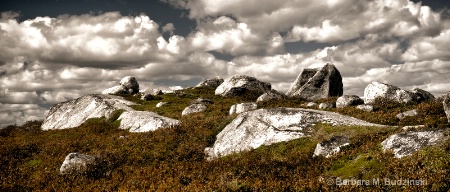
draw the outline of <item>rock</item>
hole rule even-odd
[[[401,158],[412,154],[424,147],[434,145],[440,143],[446,139],[442,131],[427,131],[423,132],[409,132],[392,135],[382,142],[381,144],[384,151],[392,150],[394,154],[395,158]]]
[[[198,99],[191,101],[191,104],[203,104],[205,105],[214,104],[214,102],[212,100],[200,98],[196,98]]]
[[[340,151],[341,147],[345,146],[350,145],[350,141],[349,138],[342,136],[335,136],[330,139],[319,143],[317,144],[314,152],[313,157],[318,156],[325,156],[325,158],[328,158],[337,153]]]
[[[270,90],[270,91],[265,93],[258,97],[256,102],[270,101],[277,100],[282,100],[284,97],[284,95],[275,90]]]
[[[418,115],[418,113],[416,109],[412,109],[414,110],[410,110],[402,113],[397,114],[396,117],[401,120],[402,119],[403,119],[408,116],[414,116]]]
[[[336,102],[336,107],[338,108],[342,108],[350,106],[354,106],[362,104],[364,104],[364,102],[359,96],[353,95],[345,95],[340,97],[339,97]]]
[[[125,89],[129,91],[130,94],[134,94],[139,93],[139,85],[135,77],[129,76],[127,76],[121,79],[123,80],[120,81],[120,85],[124,87]]]
[[[161,95],[165,94],[161,91],[163,90],[157,89],[151,89],[153,90],[146,91],[142,93],[140,94],[142,94],[141,99],[142,100],[148,101],[156,99],[155,98],[155,96]]]
[[[210,148],[206,148],[205,151],[208,160],[238,152],[254,149],[262,145],[269,145],[275,143],[296,139],[301,137],[310,136],[314,131],[313,126],[318,123],[328,123],[334,126],[339,125],[384,126],[370,123],[347,116],[336,113],[309,109],[293,108],[274,108],[272,109],[260,109],[240,114],[218,134],[214,145]]]
[[[396,102],[401,103],[415,102],[420,103],[429,100],[434,100],[434,96],[428,92],[421,89],[416,88],[409,91],[401,89],[395,86],[383,83],[376,81],[374,81],[365,88],[364,93],[364,104],[373,104],[376,98],[382,98]]]
[[[180,125],[180,121],[170,118],[159,115],[153,112],[145,111],[125,111],[119,116],[118,120],[121,120],[119,128],[122,129],[127,129],[131,132],[145,132],[154,131],[161,128],[168,128]]]
[[[150,93],[155,96],[159,95],[163,95],[164,94],[162,90],[158,89],[153,89],[148,93]]]
[[[188,114],[201,112],[206,111],[207,107],[205,104],[193,104],[185,108],[182,112],[182,116],[188,115]]]
[[[79,126],[87,120],[91,118],[97,118],[104,117],[109,118],[115,110],[122,109],[128,111],[132,111],[134,110],[127,105],[134,105],[135,103],[127,101],[122,98],[117,96],[107,95],[91,94],[93,95],[86,95],[82,97],[69,101],[56,104],[50,109],[48,114],[41,127],[44,130],[59,129],[63,129],[77,127]]]
[[[405,131],[416,129],[424,128],[427,126],[423,125],[416,125],[414,126],[406,126],[402,127],[402,130]]]
[[[310,102],[305,105],[308,107],[313,107],[317,106],[317,103],[314,102]]]
[[[102,91],[102,94],[134,94],[139,93],[139,85],[135,77],[127,76],[120,81],[120,82],[118,86],[116,86],[106,89]]]
[[[448,93],[443,96],[443,101],[442,101],[444,109],[445,112],[449,123],[450,123],[450,92]]]
[[[147,101],[154,100],[154,96],[152,94],[148,93],[144,93],[141,97],[141,100]]]
[[[343,86],[341,74],[333,64],[327,64],[321,68],[315,69],[304,69],[303,71],[297,78],[289,90],[286,95],[290,97],[295,97],[302,98],[308,100],[316,100],[322,98],[326,98],[336,96],[342,96],[343,92]]]
[[[118,139],[120,140],[124,140],[128,139],[128,136],[119,136]]]
[[[335,104],[333,103],[320,103],[318,108],[321,109],[330,109],[335,107]]]
[[[78,173],[82,173],[86,172],[89,165],[94,165],[95,163],[95,158],[91,156],[77,153],[71,153],[66,156],[66,157],[60,168],[60,172],[61,174]]]
[[[161,102],[157,103],[156,107],[158,108],[163,106],[169,103],[167,102]]]
[[[262,94],[270,91],[271,89],[271,85],[270,83],[262,82],[253,77],[248,76],[244,75],[236,75],[224,81],[221,85],[216,88],[215,93],[216,95],[220,95],[225,97],[234,96],[243,96],[254,97],[255,99]]]
[[[239,114],[245,112],[257,109],[257,104],[255,103],[239,103],[241,104],[236,104],[232,106],[231,106],[229,114],[231,115],[235,114]]]
[[[368,112],[373,112],[374,109],[372,105],[367,105],[363,104],[365,105],[360,105],[356,106],[357,109],[362,110]]]
[[[214,88],[214,89],[221,85],[224,81],[223,79],[217,76],[218,77],[210,78],[212,79],[207,79],[201,82],[197,85],[194,87],[201,88],[199,87],[206,88]]]

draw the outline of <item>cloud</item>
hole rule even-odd
[[[162,33],[167,32],[171,35],[173,35],[175,28],[173,24],[174,23],[167,23],[166,25],[162,27],[162,32],[164,32]]]
[[[11,125],[15,124],[20,125],[28,121],[35,120],[40,120],[44,119],[48,111],[47,109],[37,106],[39,105],[31,104],[1,104],[0,102],[0,128],[6,127],[7,125]]]

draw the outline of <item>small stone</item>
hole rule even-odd
[[[95,158],[91,156],[83,154],[75,153],[71,153],[66,156],[66,157],[60,168],[60,172],[61,174],[78,173],[82,173],[86,171],[87,171],[88,165],[93,165],[95,162]]]
[[[201,112],[206,111],[207,107],[205,104],[193,104],[185,108],[182,112],[182,116],[189,115],[189,114]]]
[[[347,137],[341,136],[334,136],[328,140],[321,142],[317,144],[314,152],[313,157],[318,156],[325,156],[325,158],[328,158],[337,153],[340,151],[341,147],[345,146],[350,145],[350,141]]]
[[[401,120],[401,119],[405,119],[403,118],[410,116],[414,116],[418,115],[418,113],[416,109],[412,109],[414,110],[410,110],[402,113],[397,114],[396,117]]]
[[[326,109],[329,109],[334,108],[334,104],[330,103],[320,103],[319,105],[319,109],[324,109],[322,110]]]
[[[360,105],[356,106],[357,109],[362,110],[368,112],[373,112],[374,109],[372,105],[367,105],[363,104],[365,105]]]
[[[342,108],[350,106],[354,106],[362,104],[364,104],[364,102],[359,96],[353,95],[345,95],[340,97],[339,97],[336,102],[336,107],[338,108]]]
[[[167,102],[160,102],[156,104],[157,109],[158,108],[163,106],[169,103]]]

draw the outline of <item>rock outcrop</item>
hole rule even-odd
[[[94,165],[95,163],[95,158],[91,156],[83,154],[75,153],[71,153],[66,156],[66,157],[60,168],[60,173],[62,174],[79,173],[83,173],[88,170],[87,169],[89,165]]]
[[[58,129],[62,129],[71,128],[79,126],[87,120],[91,118],[97,118],[104,117],[109,118],[112,113],[116,110],[120,109],[127,110],[134,110],[127,106],[135,104],[135,103],[125,100],[120,97],[116,96],[101,95],[97,94],[93,94],[91,95],[86,95],[82,97],[69,101],[56,104],[50,109],[48,114],[41,127],[44,130]]]
[[[257,104],[255,103],[239,103],[241,104],[236,104],[231,106],[229,113],[231,115],[235,114],[239,114],[245,112],[257,109]]]
[[[207,110],[207,106],[204,104],[191,104],[182,111],[182,116],[188,115],[194,113],[202,112]]]
[[[444,101],[442,101],[444,109],[445,112],[449,123],[450,123],[450,92],[446,94],[441,98],[443,98],[442,100]]]
[[[284,95],[275,90],[270,90],[270,91],[265,93],[258,97],[256,102],[270,101],[281,100],[284,98]]]
[[[216,95],[220,95],[225,97],[234,96],[243,96],[252,97],[256,98],[264,93],[269,92],[271,89],[271,84],[257,80],[256,78],[244,75],[236,75],[226,80],[221,84],[221,85],[216,88],[215,93]]]
[[[224,81],[223,79],[217,76],[218,77],[210,78],[212,79],[207,79],[201,82],[197,85],[194,87],[201,88],[214,88],[214,89],[221,85]]]
[[[405,119],[403,118],[410,116],[414,116],[418,115],[418,113],[416,109],[411,110],[407,111],[397,114],[396,117],[401,120],[401,119]]]
[[[339,97],[336,102],[336,107],[338,108],[342,108],[350,106],[356,106],[362,104],[364,104],[364,102],[359,96],[355,95],[345,95],[340,97]]]
[[[134,94],[139,93],[139,85],[135,77],[129,76],[125,76],[120,82],[118,86],[116,86],[106,89],[102,91],[102,94]]]
[[[349,138],[342,136],[335,136],[329,139],[330,140],[323,141],[317,144],[314,152],[313,157],[318,156],[323,156],[326,158],[328,158],[339,152],[340,152],[341,148],[345,146],[350,145],[350,141]]]
[[[332,125],[350,125],[373,126],[384,126],[366,122],[358,119],[336,113],[309,109],[281,108],[274,108],[272,109],[263,109],[242,113],[222,130],[218,135],[214,145],[210,148],[206,148],[205,151],[208,160],[238,152],[254,149],[262,145],[269,145],[275,143],[296,139],[301,137],[310,136],[313,132],[313,126],[318,123],[328,123]]]
[[[384,151],[392,150],[396,158],[401,158],[412,154],[424,147],[434,145],[440,143],[446,139],[442,131],[426,131],[424,132],[409,132],[392,135],[382,142],[381,144]]]
[[[364,100],[365,104],[373,104],[376,98],[381,98],[401,103],[415,102],[420,103],[431,99],[435,99],[433,95],[421,89],[416,88],[409,91],[401,89],[395,86],[383,83],[376,81],[374,81],[365,88],[364,93]]]
[[[337,96],[342,96],[343,92],[343,86],[341,74],[333,64],[327,64],[323,67],[318,69],[304,69],[303,71],[297,78],[289,90],[286,95],[290,97],[295,97],[302,98],[308,100],[316,100],[322,98]]]
[[[122,129],[126,129],[130,132],[145,132],[154,131],[161,128],[168,128],[176,126],[180,124],[180,121],[170,118],[159,115],[153,112],[145,111],[125,111],[119,116],[118,120],[121,120],[119,128]]]

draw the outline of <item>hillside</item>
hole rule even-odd
[[[446,191],[450,189],[449,175],[450,161],[450,141],[423,149],[413,155],[398,159],[391,153],[384,153],[379,144],[390,135],[401,132],[401,127],[331,126],[327,124],[316,124],[313,136],[261,147],[254,150],[231,155],[210,161],[205,160],[204,149],[212,145],[217,134],[237,116],[228,114],[231,105],[249,100],[240,97],[225,98],[214,95],[214,89],[185,89],[173,94],[164,94],[150,101],[142,101],[138,96],[125,96],[126,99],[140,104],[131,107],[138,110],[149,110],[165,116],[182,120],[180,126],[144,133],[131,133],[125,130],[117,129],[120,110],[110,119],[101,118],[89,120],[78,128],[60,130],[40,131],[40,121],[29,122],[22,126],[10,126],[1,130],[0,137],[0,171],[1,191],[52,191],[80,191],[165,190],[176,191],[247,190],[266,189],[270,191],[277,190],[344,190],[407,190]],[[375,104],[375,112],[368,113],[351,107],[331,110],[375,123],[394,125],[426,125],[422,130],[439,129],[449,127],[441,103],[429,102],[418,104],[397,104],[379,99]],[[97,164],[85,173],[64,175],[60,175],[58,171],[66,155],[72,152],[77,152],[94,156]],[[346,147],[338,154],[330,158],[312,157],[316,144],[335,135],[349,136],[352,144]],[[181,117],[181,112],[190,101],[199,97],[213,100],[214,104],[204,112]],[[298,108],[307,101],[287,99],[282,101],[259,103],[258,108],[289,107]],[[405,179],[426,181],[425,185],[410,186],[385,185],[385,179],[396,180]],[[422,112],[416,117],[399,120],[394,117],[398,112],[417,107]],[[337,179],[370,180],[369,186],[354,185],[336,186]],[[156,108],[155,105],[161,101],[170,102],[166,107]],[[380,185],[373,185],[373,179],[379,179]],[[324,102],[336,100],[336,98],[319,100]]]

